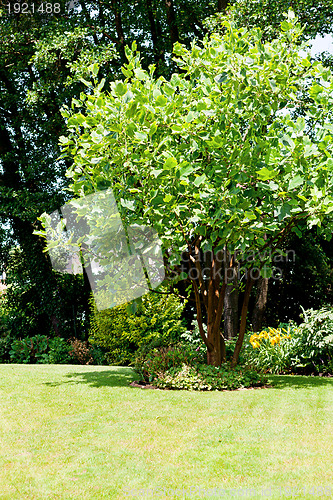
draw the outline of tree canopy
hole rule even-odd
[[[63,112],[70,134],[61,138],[61,143],[74,162],[66,173],[72,181],[71,190],[78,197],[105,188],[112,187],[126,223],[150,224],[158,231],[166,257],[171,264],[179,264],[182,252],[186,252],[192,271],[190,278],[196,297],[198,322],[202,338],[207,347],[209,363],[219,365],[224,356],[220,326],[226,282],[225,273],[235,257],[248,269],[240,332],[233,360],[235,364],[243,340],[249,295],[252,286],[271,254],[264,251],[279,249],[284,238],[292,231],[299,232],[298,223],[306,221],[309,227],[318,226],[329,234],[333,209],[332,186],[332,96],[333,82],[330,70],[300,53],[298,42],[302,30],[291,10],[282,25],[279,37],[271,42],[263,42],[261,29],[237,28],[231,16],[223,20],[224,33],[205,37],[202,44],[193,43],[189,49],[179,43],[174,46],[175,60],[181,70],[169,79],[154,77],[154,66],[144,71],[134,43],[126,52],[128,62],[122,69],[125,79],[111,83],[111,92],[102,92],[104,82],[97,81],[98,65],[91,67],[93,82],[87,82],[88,91],[73,103],[75,111],[66,108]],[[207,312],[207,335],[203,332],[201,309],[202,304]],[[302,107],[303,117],[292,117],[297,107]],[[203,251],[206,259],[204,267],[201,257]],[[310,121],[315,129],[309,131]],[[300,99],[305,92],[308,99]],[[232,259],[225,259],[226,252]]]

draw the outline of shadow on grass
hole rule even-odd
[[[268,375],[269,382],[273,383],[273,388],[278,389],[289,388],[308,388],[325,387],[329,387],[333,389],[333,377],[327,377],[292,375]]]
[[[128,367],[119,367],[114,366],[108,370],[98,371],[87,371],[70,373],[65,375],[63,380],[56,382],[47,382],[44,384],[51,387],[55,387],[67,384],[87,384],[93,387],[128,387],[131,382],[135,380],[139,380],[139,376],[135,371]],[[268,375],[269,390],[275,389],[294,388],[308,388],[327,387],[333,389],[333,377],[319,377],[296,375]]]
[[[69,380],[64,380],[57,382],[50,382],[44,384],[53,387],[60,386],[66,384],[87,384],[93,387],[128,387],[133,380],[138,380],[139,376],[131,369],[127,367],[115,367],[109,370],[98,371],[78,372],[67,374],[64,378]]]

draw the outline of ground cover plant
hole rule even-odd
[[[152,384],[157,387],[168,389],[179,389],[204,391],[221,390],[232,390],[247,387],[260,386],[265,384],[266,378],[260,374],[257,370],[244,366],[231,367],[230,361],[225,363],[219,367],[208,365],[204,355],[198,348],[194,350],[191,344],[181,343],[171,346],[151,347],[147,346],[137,352],[134,366],[142,381]]]
[[[226,492],[224,498],[241,498],[252,487],[252,498],[263,498],[262,487],[274,499],[289,499],[297,494],[301,499],[328,498],[332,479],[331,462],[333,443],[327,437],[333,434],[333,380],[328,378],[292,376],[269,376],[277,384],[273,388],[222,392],[168,391],[133,388],[129,386],[135,375],[129,367],[49,365],[0,365],[0,472],[1,498],[15,500],[26,498],[54,500],[148,498],[141,493],[149,488],[163,491],[163,487],[169,488],[171,499],[184,498],[183,494],[172,494],[172,490],[192,490],[192,495],[185,498],[210,498],[204,491],[215,487]]]

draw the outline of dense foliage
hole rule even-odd
[[[267,306],[264,318],[264,324],[275,327],[290,320],[300,323],[300,315],[303,309],[319,309],[326,304],[333,304],[333,247],[331,242],[323,240],[316,234],[316,230],[305,231],[303,238],[293,234],[286,240],[285,249],[290,258],[282,260],[276,264],[280,274],[279,279],[270,281]]]
[[[62,274],[52,271],[48,282],[43,285],[49,288],[49,293],[53,293],[56,299],[52,303],[52,308],[56,303],[58,308],[52,309],[53,314],[48,314],[51,305],[47,303],[47,295],[42,295],[42,301],[38,289],[38,282],[32,279],[28,269],[26,255],[19,249],[13,249],[10,253],[7,266],[6,289],[0,311],[0,327],[4,331],[3,335],[9,335],[13,338],[31,337],[42,333],[53,338],[55,334],[52,319],[56,322],[57,331],[61,337],[68,338],[74,336],[83,339],[87,338],[88,324],[85,309],[85,303],[88,297],[82,276],[78,275]]]
[[[7,338],[6,344],[0,344],[0,362],[7,362],[29,364],[39,363],[46,364],[105,364],[104,352],[92,346],[87,342],[81,341],[77,339],[71,339],[67,340],[57,337],[51,339],[44,335],[35,335],[37,336],[21,339],[11,340]]]
[[[108,362],[112,364],[125,365],[134,361],[136,351],[142,346],[153,345],[169,345],[179,341],[181,336],[186,330],[181,318],[184,305],[176,296],[167,294],[163,293],[150,293],[143,297],[138,309],[134,314],[128,311],[126,305],[121,305],[114,308],[101,311],[97,311],[93,301],[91,301],[93,309],[89,338],[90,343],[101,347],[105,350]]]
[[[303,322],[299,325],[291,322],[278,328],[269,328],[257,333],[249,335],[248,342],[245,346],[245,358],[247,363],[256,369],[271,373],[329,374],[333,375],[333,307],[324,307],[318,310],[310,309],[303,312],[302,316]]]

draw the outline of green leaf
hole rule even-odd
[[[267,167],[263,167],[263,168],[257,171],[258,177],[260,180],[265,181],[271,179],[272,179],[278,175],[278,171],[269,169]]]
[[[164,169],[172,169],[176,167],[178,163],[176,158],[172,157],[170,157],[166,159],[164,163]]]
[[[100,92],[103,88],[105,84],[105,80],[106,81],[104,77],[100,82],[97,87],[97,88]]]
[[[89,67],[90,71],[92,72],[95,77],[97,77],[99,70],[99,65],[96,63],[95,63]]]
[[[115,91],[117,95],[122,96],[127,92],[127,87],[120,81],[115,84]]]
[[[88,87],[92,87],[92,83],[88,81],[81,77],[81,78],[78,79],[84,84],[84,85]]]
[[[135,201],[131,200],[126,200],[122,198],[121,198],[120,202],[121,206],[130,210],[131,211],[135,211]]]
[[[216,82],[222,84],[220,83],[225,83],[227,81],[228,77],[228,73],[226,72],[222,72],[219,76],[215,77],[215,80]]]
[[[155,102],[156,106],[163,107],[165,106],[167,102],[167,98],[164,96],[163,95],[159,95],[156,100]]]
[[[137,140],[142,141],[146,141],[148,136],[147,137],[147,133],[141,132],[135,132],[134,135]]]
[[[134,71],[135,76],[140,80],[145,80],[149,77],[148,76],[145,71],[140,68],[136,68]]]
[[[194,169],[192,165],[185,165],[179,170],[180,178],[184,180],[188,178],[190,174],[194,172],[195,169]]]
[[[149,136],[152,136],[157,130],[157,123],[155,122],[153,122],[150,128],[149,132]]]
[[[200,176],[196,177],[196,178],[193,183],[196,187],[198,187],[203,183],[204,183],[207,178],[205,174],[205,173]]]
[[[304,182],[304,178],[299,175],[296,175],[295,177],[291,179],[288,186],[288,190],[291,190],[303,184]]]

